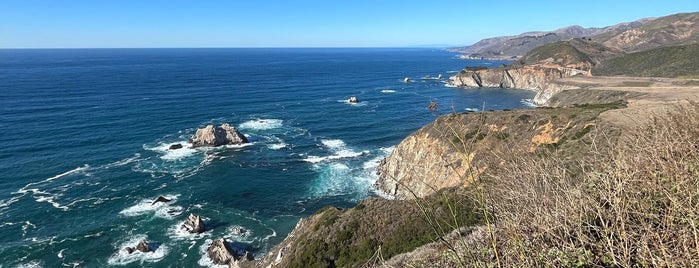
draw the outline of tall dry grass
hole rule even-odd
[[[691,103],[665,115],[654,117],[653,125],[626,132],[617,139],[608,139],[603,136],[593,138],[588,150],[571,160],[555,154],[535,154],[504,158],[500,167],[481,178],[481,191],[485,193],[482,204],[491,214],[495,226],[494,233],[484,245],[496,245],[497,250],[480,250],[468,249],[468,266],[545,267],[699,267],[699,104]]]

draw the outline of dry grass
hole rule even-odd
[[[463,255],[468,257],[468,266],[567,267],[699,267],[699,104],[693,103],[667,115],[655,117],[653,126],[632,131],[613,141],[598,136],[583,157],[566,161],[554,153],[543,156],[534,154],[504,158],[501,166],[481,178],[480,191],[486,193],[482,203],[492,215],[496,227],[490,241],[482,241],[487,245],[497,245],[489,250],[472,249]]]

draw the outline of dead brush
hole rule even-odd
[[[496,235],[492,238],[497,245],[499,256],[465,254],[473,258],[467,262],[499,266],[524,266],[585,267],[603,266],[634,267],[638,266],[695,267],[699,265],[699,103],[681,106],[666,115],[654,116],[652,125],[627,132],[617,139],[596,137],[582,157],[572,160],[557,157],[564,153],[516,155],[503,159],[502,166],[482,178],[485,189],[487,209],[493,213],[496,227]]]

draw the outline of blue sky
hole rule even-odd
[[[0,0],[0,48],[169,47],[389,47],[446,45],[450,46],[471,44],[483,38],[540,30],[550,30],[576,24],[586,27],[601,27],[642,18],[663,16],[683,12],[699,12],[699,0],[628,0],[544,1],[496,1],[492,0],[472,1],[438,0],[429,1],[359,0],[340,1],[326,0],[251,0],[247,1],[221,0]]]

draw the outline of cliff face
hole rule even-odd
[[[391,155],[381,163],[378,170],[380,175],[376,187],[398,199],[408,199],[428,196],[441,189],[452,187],[466,186],[473,182],[473,178],[501,162],[499,156],[535,152],[553,147],[567,146],[567,141],[581,139],[596,124],[592,122],[600,112],[611,107],[587,107],[579,108],[542,109],[460,114],[447,115],[439,118],[432,123],[411,134],[395,148]]]
[[[473,70],[464,70],[456,75],[449,78],[449,83],[454,86],[461,87],[479,87],[502,88],[512,88],[530,90],[535,91],[537,94],[533,101],[537,105],[542,105],[552,96],[556,93],[573,87],[561,84],[555,83],[554,80],[577,75],[589,76],[589,71],[567,67],[545,64],[536,64],[517,67],[505,67],[471,71]]]

